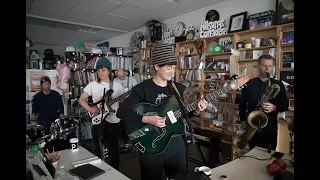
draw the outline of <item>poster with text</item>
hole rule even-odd
[[[40,81],[41,77],[45,75],[45,72],[43,71],[30,71],[30,83],[29,88],[30,86],[30,91],[40,91],[41,89]]]

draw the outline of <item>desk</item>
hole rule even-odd
[[[273,180],[274,177],[269,175],[266,169],[267,165],[272,163],[274,160],[274,158],[270,160],[258,160],[253,158],[247,157],[242,158],[244,159],[236,159],[228,163],[218,167],[211,170],[211,180],[220,180],[220,176],[222,175],[226,175],[228,180]],[[244,155],[247,156],[253,156],[260,159],[265,159],[269,158],[274,151],[273,150],[271,154],[269,153],[268,153],[266,149],[256,147]],[[282,158],[282,159],[287,160],[291,160],[292,158],[287,154],[285,154]],[[293,167],[288,167],[287,170],[293,172]]]
[[[74,162],[90,158],[95,157],[94,155],[84,148],[80,146],[78,151],[72,151],[68,149],[60,151],[58,151],[58,155],[60,156],[60,161],[59,159],[57,167],[58,169],[60,165],[64,165],[65,170],[67,171],[74,168],[72,164]],[[97,177],[92,179],[93,180],[104,180],[108,179],[125,180],[130,180],[130,179],[112,167],[108,164],[103,161],[99,162],[101,163],[94,163],[93,165],[102,169],[105,170],[105,173]],[[68,178],[72,176],[68,172]]]
[[[30,151],[26,152],[26,157],[30,164],[30,168],[33,175],[34,180],[43,180],[40,175],[36,172],[32,165],[33,164],[38,164],[41,168],[47,175],[47,180],[53,180],[52,176],[50,174],[45,165],[41,160],[41,162],[35,159],[35,157],[37,153],[33,152],[28,152]],[[37,163],[40,162],[39,164]]]

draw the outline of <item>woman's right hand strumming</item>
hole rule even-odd
[[[101,112],[100,111],[97,107],[89,107],[87,110],[92,114],[97,115]]]
[[[142,121],[143,123],[147,123],[161,128],[166,126],[165,121],[166,121],[166,117],[152,116],[143,116]]]

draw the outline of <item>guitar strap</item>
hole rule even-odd
[[[187,132],[190,130],[192,142],[193,144],[193,131],[191,122],[188,122],[190,121],[184,118],[186,117],[182,117],[183,121],[184,121],[185,131],[185,136],[186,136],[187,136]],[[180,102],[179,100],[177,101],[181,103],[178,104],[180,104],[185,107],[186,107],[184,103],[183,99],[178,90],[173,81],[171,81],[172,86],[174,89],[176,93],[174,94],[179,97],[175,97],[180,99]],[[184,137],[186,138],[187,138],[187,137]]]
[[[179,96],[180,99],[183,100],[180,94],[173,81],[172,82],[172,86],[176,92]],[[183,101],[181,102],[183,103]],[[184,105],[185,104],[183,104],[183,105]]]
[[[127,76],[127,85],[128,91],[130,89],[129,84],[129,77],[131,76]]]
[[[111,80],[109,84],[109,89],[113,89],[113,80]]]

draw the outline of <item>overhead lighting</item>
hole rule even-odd
[[[88,30],[80,29],[77,31],[82,32],[94,34],[97,34],[97,31]]]
[[[119,32],[126,33],[129,31],[120,30],[111,28],[109,28],[97,26],[86,24],[79,23],[73,22],[57,19],[45,17],[44,17],[30,14],[26,14],[27,17],[30,17],[40,19],[52,21],[63,23],[74,25],[84,26],[88,27],[101,29],[106,30]]]

